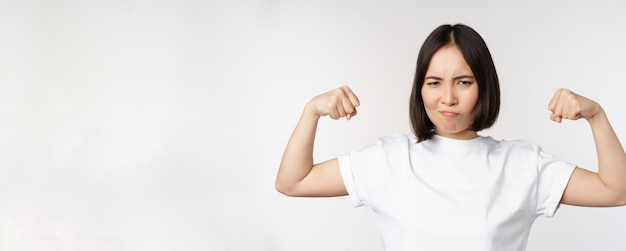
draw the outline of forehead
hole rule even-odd
[[[457,46],[451,45],[446,46],[442,47],[435,52],[431,58],[428,68],[425,75],[459,75],[457,74],[473,75],[471,69],[467,63],[462,53]]]

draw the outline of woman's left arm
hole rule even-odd
[[[597,103],[566,89],[559,89],[554,95],[549,104],[549,108],[552,113],[549,117],[554,121],[559,123],[564,119],[576,120],[582,118],[586,119],[590,125],[595,143],[599,168],[597,173],[578,167],[574,171],[564,192],[561,202],[565,204],[580,206],[601,207],[626,205],[626,154],[606,115],[604,109]]]

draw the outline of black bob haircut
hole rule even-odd
[[[491,127],[497,119],[500,107],[500,91],[499,82],[494,64],[490,53],[486,44],[482,38],[474,29],[462,24],[454,25],[442,25],[438,27],[427,37],[420,50],[418,55],[415,75],[412,92],[410,98],[410,105],[409,110],[412,129],[419,142],[433,138],[434,132],[434,125],[427,115],[425,111],[421,90],[424,83],[425,75],[432,57],[436,51],[445,46],[456,46],[461,52],[473,73],[479,88],[478,100],[474,109],[476,116],[474,121],[469,130],[478,131]]]

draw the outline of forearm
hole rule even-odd
[[[591,127],[596,147],[598,162],[598,173],[603,182],[612,190],[626,197],[626,154],[604,111],[604,109],[593,117],[588,119],[588,121]]]
[[[289,193],[311,170],[313,166],[313,151],[316,131],[319,117],[306,106],[304,111],[289,140],[282,158],[277,176],[275,185],[277,190],[283,193]]]

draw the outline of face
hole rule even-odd
[[[421,89],[421,93],[426,113],[435,126],[435,134],[454,139],[471,139],[477,137],[477,133],[469,129],[473,122],[475,117],[475,113],[474,109],[478,98],[478,84],[470,68],[459,49],[455,45],[441,47],[432,57],[425,76],[425,81]]]

